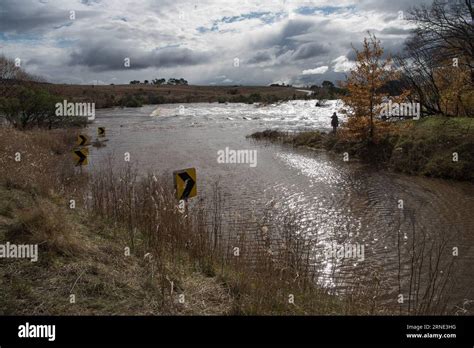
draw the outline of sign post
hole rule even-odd
[[[88,165],[88,161],[89,149],[87,148],[76,148],[78,149],[74,149],[73,152],[74,158],[76,162],[76,166],[81,166]]]
[[[173,172],[174,184],[176,195],[178,200],[183,200],[186,202],[188,198],[196,197],[197,193],[197,187],[196,183],[197,179],[196,174],[196,168],[189,168],[187,169],[179,170]]]
[[[86,146],[90,145],[90,137],[86,135],[80,134],[77,139],[77,146]]]

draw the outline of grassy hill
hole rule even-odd
[[[0,85],[0,92],[3,88],[2,94],[8,96],[14,96],[15,88],[22,86],[45,89],[52,94],[72,102],[94,102],[98,108],[117,106],[140,106],[144,104],[181,103],[204,102],[240,102],[244,103],[263,102],[273,102],[292,99],[304,99],[308,94],[291,87],[245,86],[211,86],[157,85],[78,85],[58,84],[18,81],[3,81]]]

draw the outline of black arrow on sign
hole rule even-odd
[[[79,137],[81,140],[79,144],[79,146],[82,146],[86,144],[88,139],[87,138],[87,137],[83,135],[79,135]]]
[[[103,127],[98,127],[98,134],[100,135],[104,135],[105,133],[105,128]]]
[[[185,185],[185,187],[182,194],[180,199],[187,199],[189,196],[195,184],[195,182],[187,172],[183,172],[178,174],[180,178],[184,181]]]
[[[83,163],[87,158],[88,157],[84,155],[81,150],[74,150],[74,152],[79,158],[79,159],[76,165],[82,165]]]

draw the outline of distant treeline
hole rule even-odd
[[[322,82],[321,86],[316,85],[312,85],[308,87],[313,93],[314,98],[319,99],[338,99],[342,96],[346,94],[347,94],[347,90],[343,88],[337,87],[330,81],[326,80]]]
[[[146,85],[150,84],[155,85],[165,85],[163,84],[170,85],[188,85],[188,81],[182,78],[169,78],[167,82],[166,79],[162,78],[156,78],[150,81],[148,80],[145,80],[142,82],[138,80],[134,80],[130,81],[130,84],[134,85],[139,84],[144,84]]]
[[[300,89],[311,90],[312,94],[303,99],[318,99],[325,100],[334,99],[338,99],[342,96],[347,94],[347,90],[336,86],[330,81],[326,80],[320,85],[316,85],[304,86]],[[290,84],[281,83],[283,84],[274,83],[269,86],[272,87],[282,87],[291,88],[294,87]]]

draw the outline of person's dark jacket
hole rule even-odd
[[[331,116],[331,126],[334,127],[338,127],[339,123],[339,121],[337,115],[335,115],[335,114]]]

